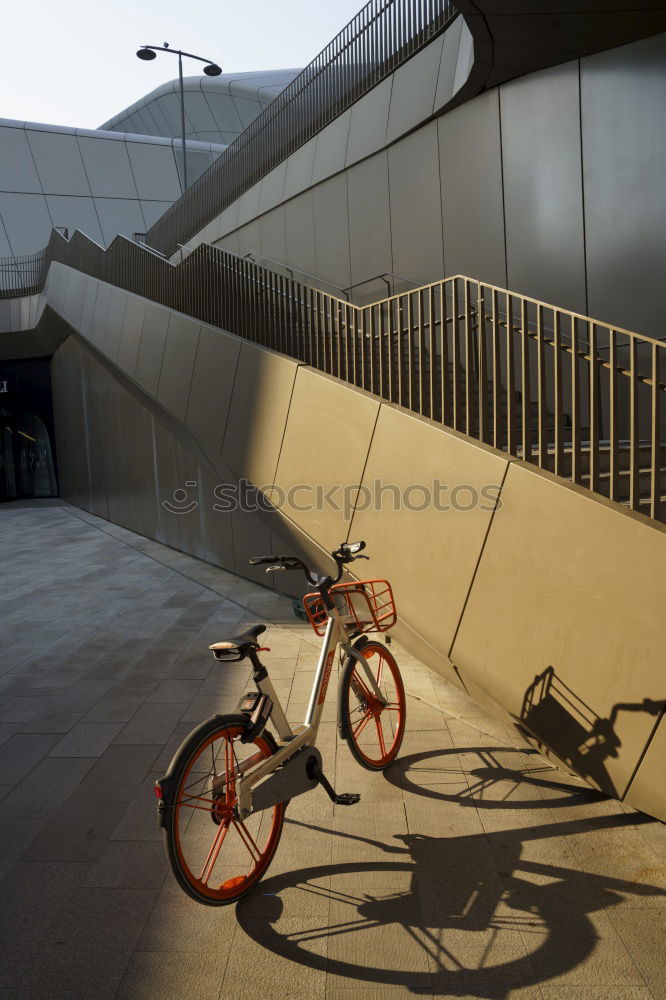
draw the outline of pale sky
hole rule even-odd
[[[3,6],[0,69],[0,117],[76,127],[95,128],[159,85],[178,76],[177,57],[161,54],[149,63],[138,60],[134,52],[143,44],[168,44],[219,63],[225,73],[305,66],[363,6],[363,0],[224,0],[118,0],[102,5],[90,0],[16,0]],[[184,63],[184,75],[196,75],[204,66],[188,59]]]

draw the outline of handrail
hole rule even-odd
[[[147,232],[148,241],[169,256],[178,242],[189,239],[271,170],[443,31],[458,13],[450,0],[369,0],[361,10],[308,66],[291,82],[162,216]]]
[[[316,275],[304,271],[298,268],[292,267],[281,261],[267,257],[255,251],[249,251],[243,255],[243,259],[249,259],[256,263],[263,261],[276,265],[286,271],[293,280],[295,273],[304,277],[309,278],[318,286],[324,284],[336,289],[344,295],[346,301],[350,301],[346,293],[349,289],[344,289],[334,283],[325,280]]]
[[[106,251],[77,231],[69,242],[54,232],[46,249],[35,255],[30,287],[17,291],[12,273],[4,297],[28,294],[43,287],[50,263],[60,263],[292,357],[548,471],[661,520],[666,520],[666,383],[666,343],[459,274],[362,307],[208,244],[200,244],[177,265],[157,256],[144,247],[118,235]]]

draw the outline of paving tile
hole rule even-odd
[[[16,784],[30,772],[33,768],[51,749],[58,741],[58,737],[48,734],[25,734],[19,733],[10,737],[0,748],[0,782],[6,784]]]
[[[205,951],[182,953],[148,952],[140,950],[134,952],[126,972],[115,996],[115,1000],[152,1000],[156,997],[195,997],[199,1000],[218,1000],[228,957],[218,943],[217,947]]]
[[[159,889],[167,876],[167,865],[161,843],[129,842],[109,842],[91,866],[84,881],[85,887],[100,888],[134,888]]]
[[[659,912],[649,909],[617,909],[609,908],[608,913],[611,922],[656,1000],[662,1000],[666,995],[666,914],[663,910]]]
[[[75,725],[51,750],[49,755],[53,757],[97,757],[101,756],[117,736],[123,727],[122,723],[80,722]]]

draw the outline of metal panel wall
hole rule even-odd
[[[442,228],[440,206],[440,183],[437,123],[433,122],[388,149],[389,165],[392,258],[391,271],[421,284],[440,279],[444,271]]]
[[[445,274],[464,274],[501,286],[506,285],[506,271],[501,153],[498,102],[498,92],[494,91],[483,95],[449,113],[438,121],[442,216],[443,220]]]
[[[500,93],[507,258],[507,283],[509,288],[538,297],[563,307],[586,313],[585,264],[580,131],[578,63],[573,62],[536,73],[504,85]]]
[[[589,314],[658,338],[665,336],[661,292],[666,271],[666,130],[663,123],[666,104],[666,34],[581,60],[581,85]]]

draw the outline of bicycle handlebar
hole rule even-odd
[[[278,570],[289,570],[302,569],[309,583],[316,587],[333,585],[341,579],[344,565],[359,558],[369,558],[358,554],[365,548],[365,541],[350,543],[341,543],[337,550],[330,554],[335,561],[338,568],[337,576],[333,579],[329,577],[320,578],[313,572],[306,565],[299,557],[282,555],[259,556],[250,558],[249,564],[253,566],[267,565],[266,573]]]

